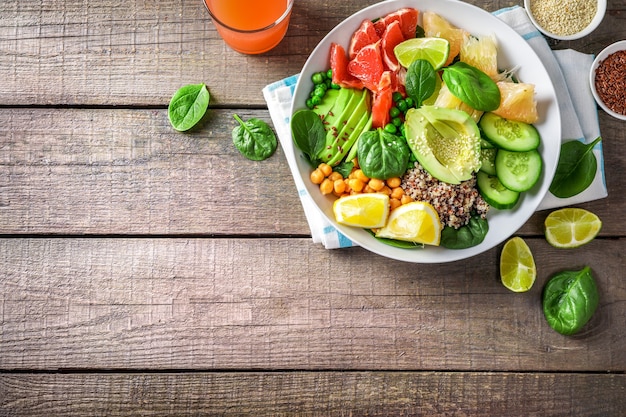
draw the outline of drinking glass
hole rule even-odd
[[[219,34],[229,47],[236,51],[246,54],[260,54],[268,51],[278,45],[283,38],[287,30],[294,0],[204,0],[205,5]]]

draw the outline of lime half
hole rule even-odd
[[[536,268],[533,256],[526,242],[521,237],[513,237],[506,242],[502,250],[500,261],[500,270],[501,280],[504,286],[510,290],[516,292],[524,292],[530,290],[536,278]]]
[[[602,223],[598,216],[591,212],[580,208],[564,208],[551,212],[544,221],[546,240],[555,247],[560,248],[575,248],[583,245],[589,242],[595,238],[602,227]]]
[[[413,38],[402,42],[394,48],[394,53],[399,62],[403,67],[408,68],[412,62],[421,59],[429,61],[436,71],[444,66],[448,58],[450,49],[449,41],[443,38],[431,37]]]

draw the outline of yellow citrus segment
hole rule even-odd
[[[501,280],[504,286],[510,290],[516,292],[524,292],[530,290],[536,278],[536,268],[533,256],[526,242],[521,237],[513,237],[506,242],[501,252],[500,265],[500,270]]]
[[[460,60],[477,68],[482,71],[494,80],[499,79],[497,59],[497,41],[494,35],[489,36],[484,36],[480,37],[468,36],[464,38],[460,51]]]
[[[445,83],[443,81],[433,105],[437,107],[442,107],[444,108],[461,110],[468,114],[475,122],[479,121],[483,114],[483,111],[476,110],[451,93]]]
[[[444,65],[448,65],[452,63],[455,57],[459,54],[464,38],[469,36],[469,32],[454,26],[444,18],[433,12],[425,11],[422,15],[424,32],[426,37],[437,37],[446,39],[450,44],[450,48],[447,60]]]
[[[392,211],[389,217],[387,224],[376,233],[376,237],[380,237],[439,246],[441,233],[442,226],[437,211],[428,202],[410,202],[399,207]]]
[[[544,223],[546,240],[552,245],[558,248],[575,248],[583,245],[589,242],[595,238],[602,227],[602,223],[598,216],[591,212],[580,208],[564,208],[552,212],[547,216]]]
[[[505,81],[497,82],[501,95],[501,102],[499,108],[492,112],[507,119],[524,122],[530,124],[536,123],[538,119],[537,104],[535,98],[534,84],[509,82]]]
[[[333,211],[337,222],[345,225],[366,228],[379,228],[385,225],[389,216],[389,198],[386,194],[378,193],[368,193],[364,194],[356,194],[338,198],[333,204]]]
[[[394,49],[394,53],[399,62],[403,67],[408,68],[412,62],[422,59],[427,61],[437,70],[444,66],[448,59],[450,48],[449,42],[445,39],[437,37],[426,37],[422,38],[412,38],[399,43]]]

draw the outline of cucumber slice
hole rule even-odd
[[[480,193],[486,202],[491,206],[497,209],[504,210],[513,208],[517,203],[521,193],[506,188],[499,180],[496,176],[490,175],[483,171],[479,171],[477,174],[477,186]]]
[[[479,121],[479,125],[485,137],[497,147],[511,151],[527,151],[535,149],[540,145],[540,136],[537,130],[533,125],[503,118],[493,113],[485,113]]]
[[[480,158],[481,156],[481,165],[480,170],[490,175],[496,175],[495,163],[495,159],[497,151],[497,148],[482,148]]]
[[[495,162],[496,170],[496,174],[501,183],[508,189],[519,192],[527,191],[536,184],[541,174],[542,168],[542,161],[541,156],[537,150],[533,150],[524,152],[514,152],[501,149],[497,151]]]

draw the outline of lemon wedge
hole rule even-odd
[[[380,237],[438,246],[440,242],[442,226],[437,212],[432,205],[426,202],[417,201],[402,205],[392,211],[386,225],[376,232],[376,237]]]
[[[361,194],[356,194],[339,198],[333,203],[333,210],[336,221],[341,224],[364,228],[380,228],[386,224],[389,214],[389,198],[386,194],[378,193],[365,193]]]

